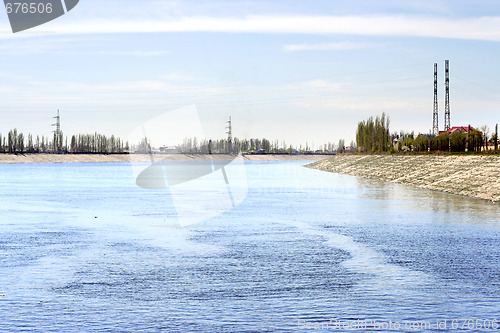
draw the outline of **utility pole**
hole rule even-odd
[[[466,137],[466,151],[469,152],[470,150],[470,138],[471,126],[469,123]]]
[[[56,126],[56,130],[52,132],[56,133],[55,134],[54,143],[54,150],[58,152],[61,152],[62,136],[60,124],[60,113],[58,109],[57,112],[57,116],[56,116],[52,118],[56,119],[56,123],[54,124],[52,124],[52,126]]]
[[[451,126],[450,121],[450,106],[449,85],[449,60],[445,60],[445,116],[444,129],[445,131],[449,130]]]
[[[434,97],[433,118],[433,127],[432,134],[436,136],[439,134],[438,117],[438,80],[437,63],[434,63]]]
[[[226,133],[228,136],[228,153],[232,153],[232,123],[231,116],[229,116],[229,120],[227,122],[228,125],[226,127],[227,131]]]
[[[494,142],[495,152],[497,151],[498,147],[498,124],[496,124],[495,131],[495,138]]]

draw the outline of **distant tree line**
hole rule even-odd
[[[233,153],[235,154],[240,152],[249,153],[272,154],[331,154],[338,151],[337,149],[344,151],[345,149],[343,140],[339,141],[342,146],[335,147],[334,143],[329,143],[319,146],[315,149],[307,143],[296,147],[289,145],[284,141],[281,142],[277,140],[272,141],[265,138],[260,139],[256,138],[246,139],[233,138],[230,142],[229,139],[207,140],[200,140],[196,138],[187,138],[179,146],[181,152],[187,154],[222,154]]]
[[[71,138],[71,142],[69,147],[69,151],[73,153],[93,153],[108,154],[128,152],[129,148],[128,146],[128,142],[124,143],[125,142],[121,139],[112,135],[109,137],[102,134],[97,133],[93,134],[85,134],[73,135]]]
[[[121,139],[112,135],[109,137],[105,135],[97,133],[91,134],[80,134],[72,136],[68,145],[68,137],[63,138],[63,134],[56,135],[55,132],[52,137],[46,136],[37,136],[35,137],[31,134],[24,135],[22,132],[18,132],[17,129],[13,129],[4,137],[0,132],[0,153],[22,154],[23,153],[98,153],[102,154],[115,153],[122,153],[128,151],[128,142],[126,143]]]
[[[425,152],[429,151],[436,152],[480,152],[488,149],[488,143],[497,150],[498,145],[497,128],[488,142],[488,126],[482,126],[480,130],[471,127],[466,130],[457,130],[452,133],[445,132],[436,136],[428,134],[423,134],[415,135],[414,132],[409,133],[403,132],[390,134],[389,129],[389,118],[383,113],[375,118],[371,117],[364,121],[359,122],[356,132],[356,140],[359,152],[385,152],[408,151]]]
[[[129,147],[129,143],[114,135],[108,136],[97,133],[72,135],[69,139],[63,136],[62,132],[57,136],[55,132],[52,137],[48,136],[34,136],[30,134],[25,135],[14,128],[4,137],[0,132],[0,153],[22,154],[27,153],[31,154],[40,153],[89,153],[104,154],[125,153],[131,151],[146,153],[154,150],[147,136],[139,142]],[[186,138],[178,147],[181,152],[187,154],[236,154],[240,152],[262,154],[323,154],[344,153],[346,148],[342,138],[336,146],[331,142],[315,147],[308,144],[296,146],[288,145],[285,141],[271,140],[264,138],[241,139],[237,138],[232,139],[202,140],[195,138]],[[351,141],[351,149],[355,148],[355,143]]]
[[[391,139],[389,133],[389,126],[390,122],[389,118],[383,112],[382,115],[375,118],[371,117],[364,121],[359,122],[356,131],[356,139],[358,150],[362,152],[385,152],[390,150],[391,146]]]
[[[485,138],[482,132],[472,128],[469,133],[458,130],[454,132],[450,135],[449,133],[444,133],[437,136],[433,136],[420,134],[414,139],[409,139],[405,142],[405,146],[412,147],[414,151],[440,151],[445,152],[449,151],[454,152],[481,152],[483,146],[485,142]]]

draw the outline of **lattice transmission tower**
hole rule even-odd
[[[450,121],[450,106],[449,85],[449,60],[445,60],[445,110],[444,129],[445,131],[449,130],[451,126]]]
[[[227,122],[228,125],[226,127],[227,131],[226,133],[228,136],[228,144],[227,142],[228,148],[228,152],[231,153],[232,153],[232,123],[231,116],[229,116],[229,120]]]
[[[56,126],[56,129],[53,131],[55,135],[54,136],[54,150],[58,152],[62,150],[62,136],[60,120],[60,113],[58,109],[57,112],[57,116],[56,116],[52,118],[56,119],[56,123],[54,124],[52,124],[52,126]]]
[[[433,135],[438,135],[439,133],[438,118],[438,82],[437,63],[434,63],[434,95],[433,116]]]

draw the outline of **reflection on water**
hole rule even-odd
[[[343,176],[355,179],[357,187],[364,190],[360,198],[364,198],[376,200],[381,200],[387,203],[394,201],[398,201],[399,208],[412,209],[418,209],[428,207],[434,212],[439,212],[463,215],[461,219],[454,220],[454,222],[464,221],[464,217],[471,215],[479,219],[480,223],[498,223],[500,214],[500,204],[479,199],[470,198],[457,195],[422,189],[416,187],[369,179],[349,176]],[[476,223],[476,219],[465,219],[465,221]]]
[[[500,206],[491,203],[426,190],[303,168],[304,162],[249,162],[246,167],[249,191],[246,199],[234,209],[195,225],[180,229],[174,205],[168,191],[138,189],[126,163],[82,164],[0,165],[0,233],[0,259],[2,270],[0,277],[0,320],[5,331],[166,331],[170,332],[273,331],[300,331],[301,323],[325,323],[335,320],[424,321],[432,322],[462,318],[495,319],[500,311]],[[186,194],[196,205],[197,188]],[[439,331],[432,326],[428,331]]]

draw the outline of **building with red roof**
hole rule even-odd
[[[450,134],[450,135],[457,131],[468,133],[470,129],[471,131],[475,129],[474,128],[469,126],[455,126],[453,127],[452,127],[446,131],[439,131],[439,135],[446,133]]]

